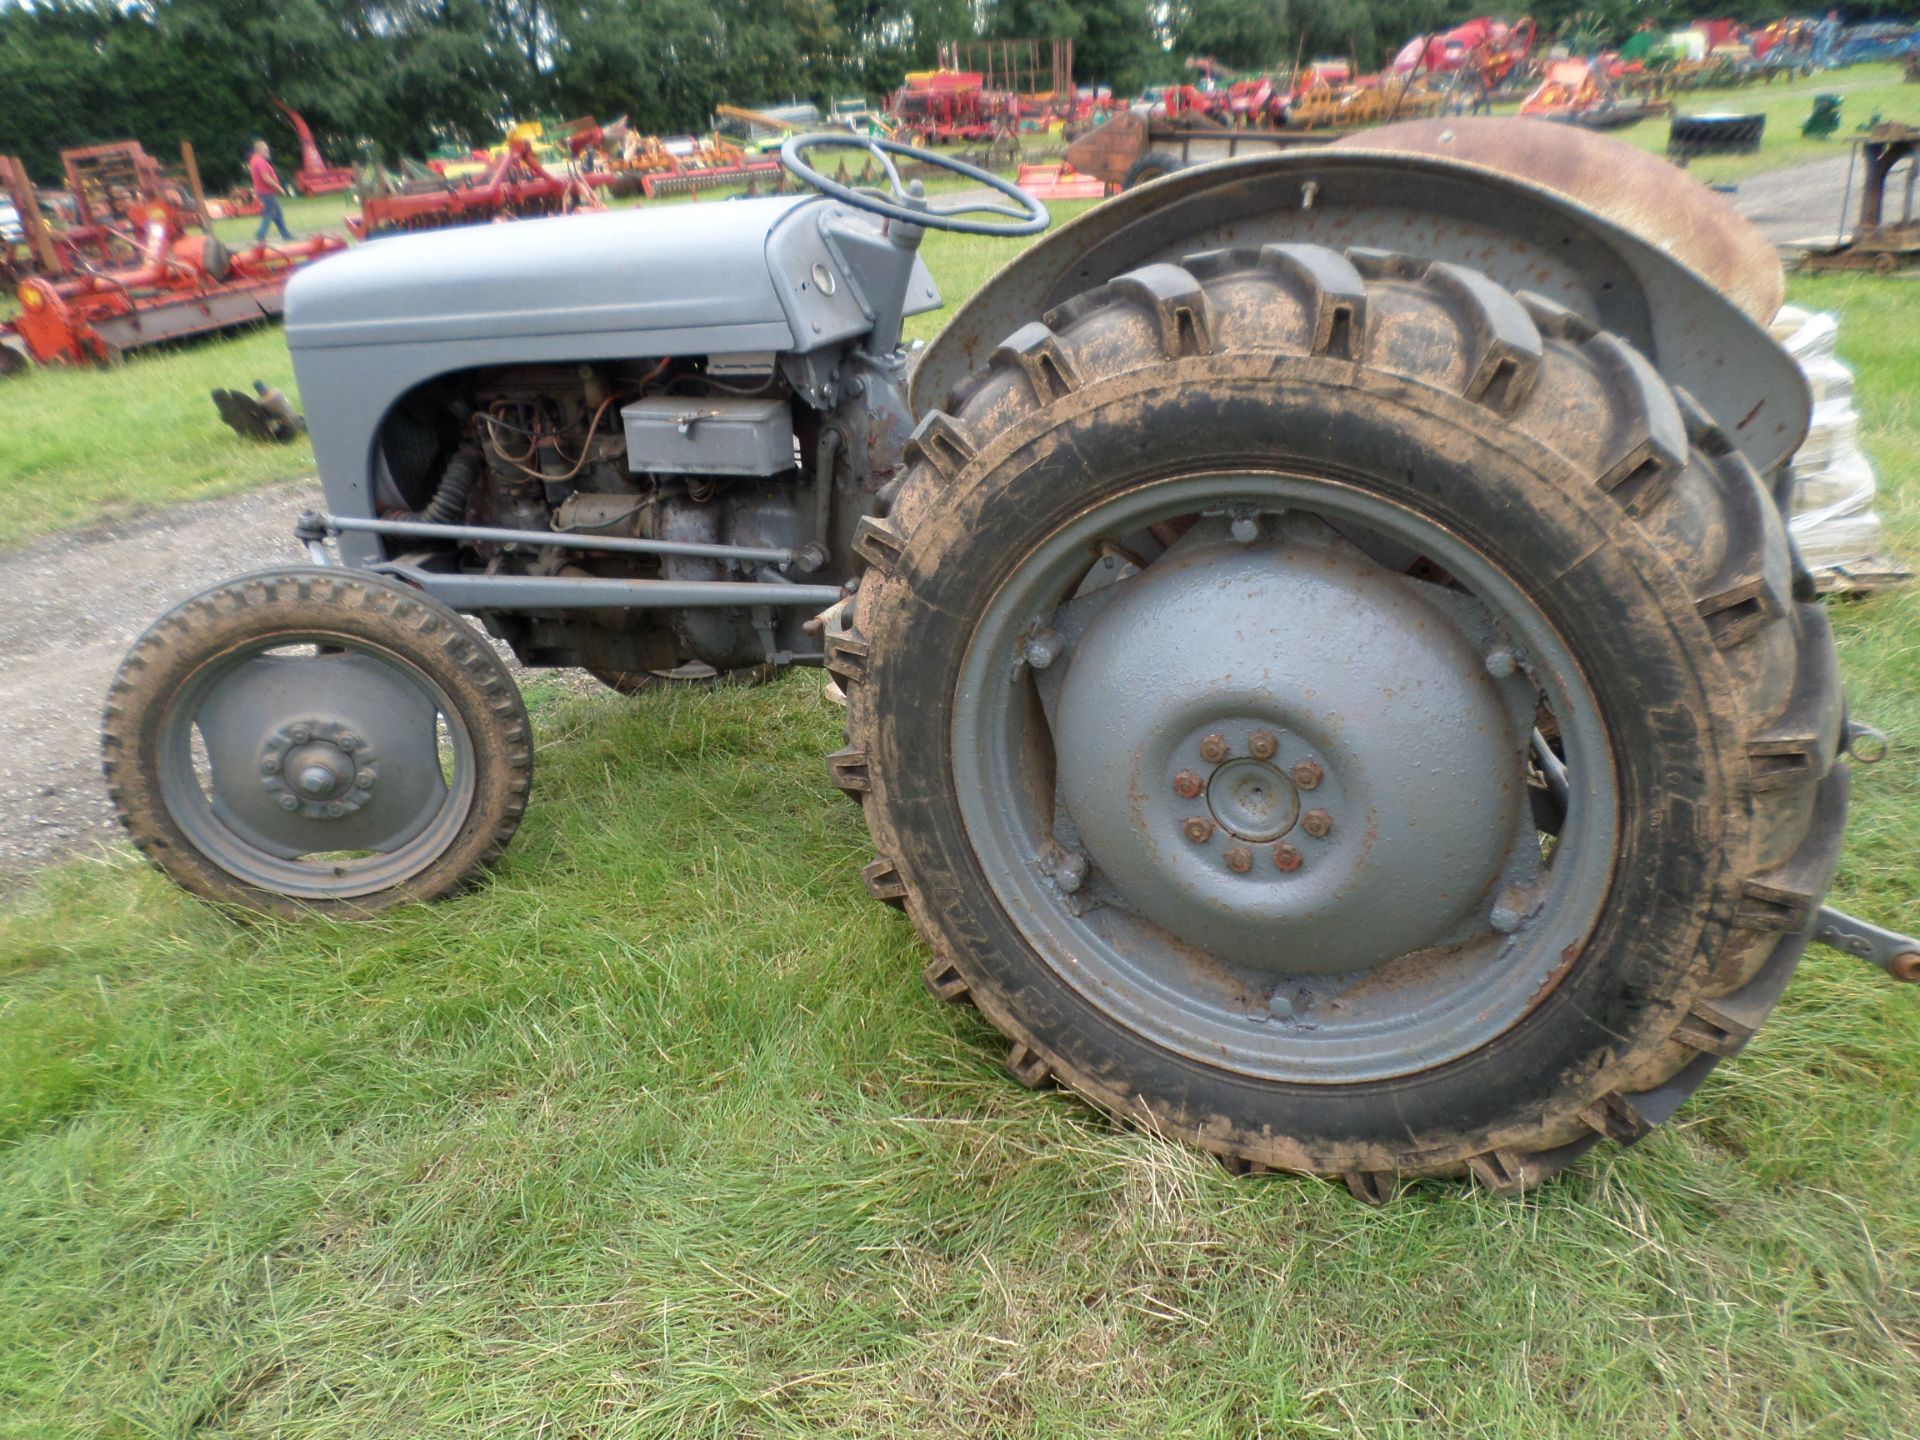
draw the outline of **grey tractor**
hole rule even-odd
[[[918,246],[931,229],[1021,237],[1047,228],[1046,209],[1003,179],[895,143],[830,133],[789,141],[781,158],[809,194],[617,212],[385,239],[313,266],[290,284],[286,326],[327,501],[299,530],[312,563],[229,579],[162,617],[134,647],[110,692],[106,776],[132,838],[170,877],[209,900],[280,913],[360,914],[451,894],[502,854],[532,793],[534,741],[511,671],[475,623],[526,665],[582,667],[622,692],[826,667],[846,714],[829,780],[860,803],[875,846],[864,885],[919,929],[934,995],[973,1004],[1008,1039],[1010,1071],[1251,1169],[1317,1172],[1376,1202],[1413,1176],[1470,1176],[1501,1190],[1541,1181],[1604,1140],[1637,1141],[1752,1037],[1815,937],[1917,978],[1920,945],[1825,908],[1864,730],[1847,719],[1828,624],[1784,528],[1777,478],[1806,430],[1806,385],[1761,325],[1781,298],[1778,263],[1704,187],[1612,141],[1525,122],[1459,120],[1188,170],[1111,199],[1025,249],[914,356],[902,320],[941,303]],[[907,163],[970,186],[928,196]],[[850,154],[883,184],[828,176]]]

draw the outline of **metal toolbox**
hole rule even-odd
[[[786,399],[691,396],[653,396],[623,406],[621,414],[627,441],[629,469],[639,472],[768,477],[792,470],[796,464],[791,410]]]

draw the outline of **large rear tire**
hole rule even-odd
[[[859,547],[870,566],[827,651],[848,699],[848,747],[832,758],[834,783],[861,799],[878,854],[864,875],[873,895],[904,907],[934,953],[925,978],[937,996],[971,1000],[1010,1041],[1009,1067],[1023,1083],[1063,1082],[1106,1111],[1215,1152],[1235,1167],[1340,1175],[1360,1198],[1382,1200],[1406,1177],[1471,1175],[1500,1190],[1544,1180],[1601,1140],[1638,1141],[1752,1035],[1786,984],[1837,860],[1848,784],[1838,758],[1842,704],[1831,638],[1763,485],[1722,433],[1624,343],[1544,299],[1512,295],[1465,268],[1375,252],[1268,245],[1146,267],[1075,299],[1018,332],[916,432],[911,470],[888,517],[868,522]]]

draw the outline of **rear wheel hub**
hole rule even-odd
[[[1276,841],[1292,828],[1301,810],[1298,795],[1292,781],[1269,762],[1249,758],[1226,761],[1214,770],[1205,790],[1209,811],[1218,825],[1236,838],[1259,843]]]
[[[1262,970],[1297,974],[1363,970],[1446,936],[1488,889],[1515,843],[1523,819],[1526,734],[1467,636],[1404,580],[1361,555],[1306,539],[1245,546],[1230,541],[1184,547],[1125,584],[1075,646],[1053,722],[1062,794],[1095,863],[1147,917],[1183,941]],[[1183,796],[1180,775],[1203,775],[1203,796]],[[1311,809],[1316,836],[1298,822]]]
[[[1467,542],[1410,511],[1335,481],[1284,475],[1189,475],[1120,494],[1061,527],[1016,563],[979,620],[954,696],[952,751],[959,807],[987,882],[1038,955],[1090,1002],[1161,1047],[1258,1078],[1338,1084],[1416,1073],[1471,1051],[1513,1026],[1558,982],[1604,906],[1619,823],[1604,727],[1572,655],[1526,594]],[[1527,758],[1545,724],[1570,776],[1564,804],[1543,832]]]

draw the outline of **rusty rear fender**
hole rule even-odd
[[[1746,246],[1720,278],[1734,282],[1738,300],[1675,255],[1703,253],[1707,206],[1672,206],[1681,238],[1654,239],[1657,211],[1645,194],[1622,200],[1611,217],[1557,189],[1476,162],[1427,153],[1341,146],[1202,165],[1112,198],[1052,232],[1006,266],[961,308],[926,352],[913,378],[914,412],[930,412],[1010,334],[1069,298],[1141,266],[1215,249],[1281,242],[1396,251],[1471,266],[1512,291],[1532,291],[1574,311],[1640,349],[1670,383],[1686,389],[1763,474],[1791,455],[1805,436],[1810,404],[1805,379],[1756,318],[1770,303],[1764,271]],[[1603,175],[1590,157],[1574,170],[1590,198],[1601,198]],[[1688,187],[1721,201],[1659,161],[1685,197]]]

